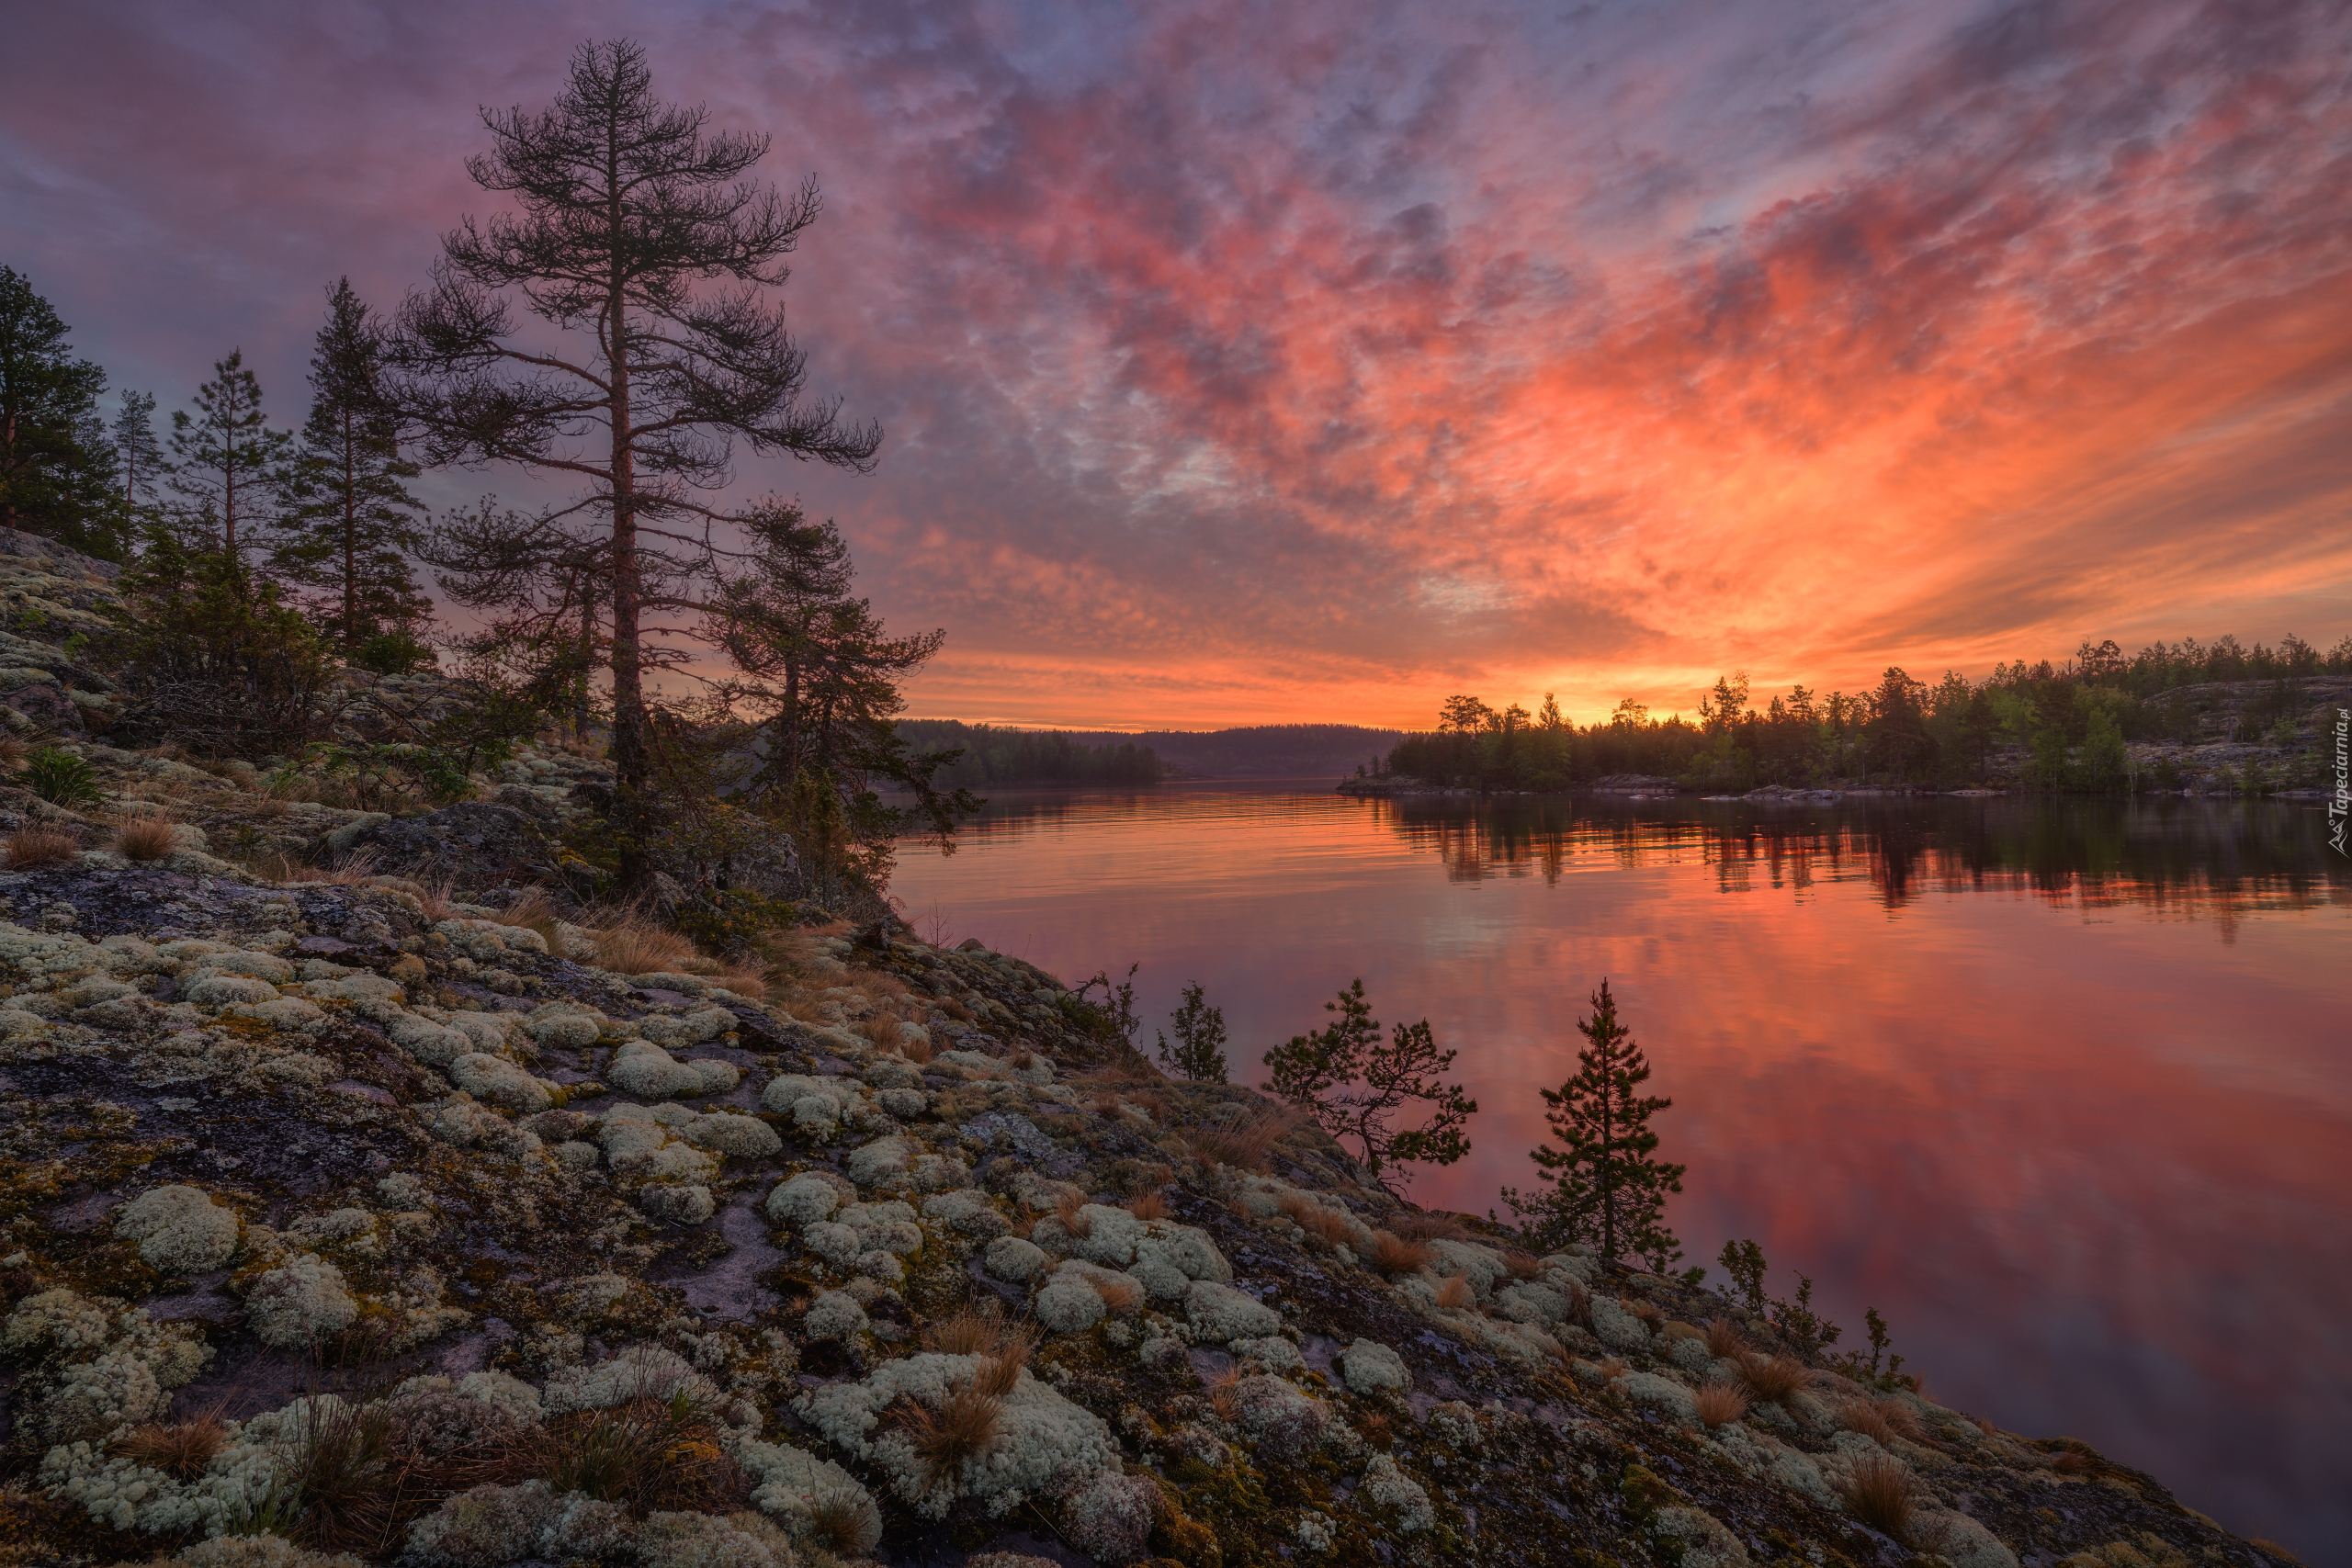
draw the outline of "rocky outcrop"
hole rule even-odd
[[[1906,1390],[1866,1387],[1823,1371],[1741,1414],[1699,1397],[1782,1342],[1774,1328],[1687,1282],[1618,1272],[1577,1250],[1532,1258],[1483,1224],[1402,1208],[1311,1128],[1286,1135],[1260,1171],[1204,1157],[1193,1136],[1259,1103],[1250,1091],[1152,1077],[1048,975],[974,944],[943,952],[902,936],[803,941],[783,1009],[695,974],[618,975],[579,962],[485,905],[431,909],[401,886],[270,883],[217,862],[130,866],[99,856],[0,879],[0,1291],[17,1493],[0,1492],[0,1518],[42,1536],[30,1561],[235,1562],[254,1529],[313,1532],[268,1551],[306,1565],[324,1544],[378,1562],[930,1562],[955,1550],[1069,1563],[1747,1562],[2050,1563],[2117,1542],[2254,1568],[2252,1550],[2080,1445],[2018,1438]],[[388,1525],[360,1540],[284,1502],[283,1477],[353,1421],[402,1452],[469,1455],[380,1502]],[[583,1442],[654,1421],[673,1459],[639,1484],[570,1462]],[[1915,1504],[1903,1528],[1851,1501],[1863,1472],[1893,1466]],[[1380,1230],[1424,1237],[1427,1262],[1392,1274],[1369,1267]]]

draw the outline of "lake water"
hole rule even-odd
[[[949,856],[910,847],[893,887],[917,929],[1010,952],[1069,980],[1138,962],[1145,1046],[1191,978],[1227,1013],[1237,1080],[1257,1081],[1265,1046],[1322,1022],[1321,1002],[1359,975],[1384,1022],[1429,1018],[1480,1105],[1468,1159],[1417,1180],[1418,1201],[1485,1213],[1503,1182],[1528,1186],[1544,1110],[1536,1090],[1570,1076],[1588,994],[1605,976],[1654,1066],[1664,1155],[1690,1168],[1670,1215],[1690,1259],[1710,1264],[1726,1237],[1757,1238],[1785,1296],[1802,1268],[1852,1343],[1873,1305],[1937,1397],[2034,1436],[2072,1435],[2162,1478],[2186,1504],[2330,1565],[2352,1557],[2352,877],[2316,810],[2268,803],[1923,800],[1772,807],[1691,801],[1405,804],[1259,783],[998,795]]]

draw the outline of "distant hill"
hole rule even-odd
[[[1024,783],[1147,782],[1142,757],[1183,775],[1208,778],[1340,777],[1352,775],[1358,765],[1386,755],[1403,738],[1402,731],[1331,724],[1275,725],[1199,731],[1103,732],[1022,730],[935,719],[901,721],[901,733],[926,750],[959,745],[988,752],[987,779],[955,780],[978,787]]]

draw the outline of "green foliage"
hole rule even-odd
[[[1227,1083],[1228,1067],[1225,1053],[1227,1031],[1222,1010],[1205,1003],[1204,986],[1195,981],[1184,987],[1180,1005],[1170,1018],[1177,1037],[1172,1044],[1164,1033],[1158,1033],[1157,1055],[1163,1067],[1193,1081]]]
[[[1449,1165],[1462,1158],[1472,1147],[1462,1131],[1478,1107],[1459,1086],[1442,1080],[1458,1053],[1438,1050],[1428,1021],[1396,1025],[1385,1043],[1359,978],[1324,1008],[1337,1017],[1322,1030],[1296,1036],[1268,1053],[1269,1091],[1309,1112],[1333,1138],[1353,1138],[1371,1177],[1387,1188],[1391,1173],[1409,1183],[1412,1164]],[[1430,1119],[1419,1127],[1397,1130],[1393,1122],[1407,1105],[1418,1102],[1430,1107]]]
[[[116,651],[126,666],[121,679],[133,699],[115,728],[123,736],[152,741],[176,740],[207,754],[256,757],[298,752],[325,727],[335,667],[330,652],[298,612],[281,603],[275,584],[255,579],[226,551],[187,549],[168,531],[157,529],[136,567],[124,574]]]
[[[243,552],[275,520],[291,475],[292,434],[271,426],[262,407],[263,390],[237,351],[215,365],[215,377],[197,389],[195,414],[174,411],[170,487],[181,499],[172,511],[180,544],[190,552],[221,554],[232,575],[243,575]]]
[[[769,897],[754,890],[741,887],[712,890],[678,906],[673,917],[677,929],[705,953],[734,958],[753,952],[763,937],[774,931],[791,928],[797,921],[798,907],[790,900]]]
[[[1132,964],[1125,978],[1114,984],[1104,970],[1065,995],[1065,999],[1077,1012],[1077,1021],[1101,1036],[1116,1036],[1132,1048],[1142,1021],[1135,1010],[1133,976],[1139,971],[1139,964]],[[1099,986],[1103,995],[1098,1003],[1091,995]]]
[[[28,756],[17,782],[40,799],[68,809],[97,804],[103,797],[96,775],[89,762],[53,744],[40,747]]]
[[[121,559],[125,543],[125,518],[112,493],[113,454],[96,405],[106,378],[98,365],[73,356],[67,343],[68,328],[24,276],[0,265],[0,525],[58,539],[71,547],[107,558]]]
[[[435,661],[433,647],[405,631],[397,629],[376,633],[362,639],[348,654],[348,662],[354,667],[380,675],[401,675],[432,668]]]
[[[1865,1326],[1871,1351],[1866,1359],[1857,1349],[1831,1359],[1831,1365],[1852,1380],[1891,1391],[1899,1387],[1917,1388],[1920,1379],[1915,1374],[1905,1374],[1901,1371],[1905,1358],[1899,1354],[1889,1354],[1891,1333],[1883,1318],[1874,1307],[1865,1309]]]
[[[1681,1256],[1676,1237],[1663,1222],[1666,1195],[1679,1192],[1686,1168],[1654,1158],[1660,1136],[1647,1125],[1651,1116],[1673,1104],[1670,1099],[1638,1094],[1653,1069],[1621,1022],[1606,979],[1591,998],[1592,1016],[1576,1025],[1588,1042],[1578,1055],[1578,1073],[1557,1089],[1543,1089],[1551,1132],[1561,1147],[1540,1146],[1530,1152],[1544,1187],[1524,1191],[1505,1187],[1502,1200],[1528,1226],[1532,1244],[1548,1250],[1576,1240],[1595,1246],[1606,1260],[1634,1254],[1655,1273],[1665,1274]]]
[[[1754,1315],[1761,1316],[1768,1309],[1763,1285],[1768,1264],[1759,1246],[1754,1239],[1726,1240],[1717,1261],[1732,1281],[1747,1309]]]
[[[344,278],[328,291],[328,319],[316,336],[309,379],[313,400],[286,483],[290,506],[280,522],[270,567],[278,577],[314,590],[309,608],[356,663],[361,648],[372,646],[377,660],[405,656],[411,668],[418,644],[407,628],[429,616],[430,604],[419,588],[406,554],[422,544],[424,507],[403,484],[421,470],[401,456],[398,421],[383,391],[384,333],[381,325]]]

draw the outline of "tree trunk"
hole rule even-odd
[[[608,306],[611,380],[610,418],[613,524],[612,599],[613,759],[616,776],[616,808],[620,844],[619,877],[625,893],[639,894],[651,884],[651,861],[644,839],[649,815],[644,796],[650,772],[643,703],[639,623],[641,597],[633,515],[633,468],[625,298],[616,277]]]
[[[343,413],[343,446],[344,467],[343,501],[344,587],[343,639],[346,655],[355,649],[357,642],[355,538],[356,526],[356,467],[351,411],[346,407]]]

